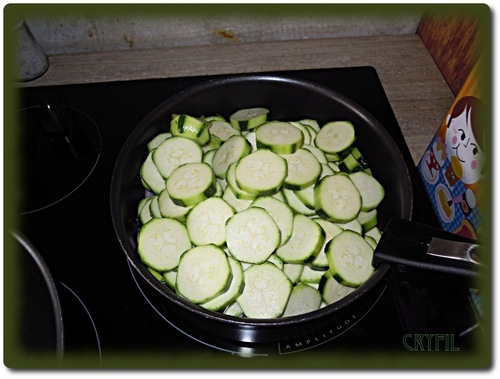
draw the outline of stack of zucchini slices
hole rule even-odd
[[[146,194],[138,205],[138,216],[141,226],[138,236],[138,254],[153,275],[179,295],[206,309],[231,315],[254,318],[269,318],[284,317],[310,312],[338,301],[366,281],[374,271],[371,262],[374,248],[381,234],[377,224],[377,207],[384,198],[384,189],[371,172],[356,144],[355,126],[348,121],[331,121],[321,126],[313,119],[271,121],[269,109],[258,107],[238,110],[226,119],[220,115],[200,116],[181,114],[171,115],[170,128],[154,137],[147,145],[148,153],[139,172]]]

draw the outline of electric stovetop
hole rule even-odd
[[[110,183],[112,172],[121,147],[135,126],[152,110],[169,97],[184,89],[213,77],[185,77],[179,78],[26,88],[20,90],[20,105],[15,115],[28,126],[21,129],[19,148],[19,185],[15,190],[19,203],[14,213],[15,228],[31,241],[43,257],[56,283],[62,307],[64,326],[64,356],[54,362],[48,361],[47,366],[196,368],[201,367],[231,368],[254,367],[367,367],[416,365],[417,356],[404,341],[409,323],[417,322],[396,304],[390,290],[386,290],[382,296],[355,326],[343,330],[333,338],[323,338],[319,341],[301,341],[293,354],[281,355],[274,349],[246,359],[239,355],[253,356],[252,351],[246,353],[238,346],[206,339],[195,330],[184,330],[163,315],[155,297],[140,278],[133,273],[115,235],[109,209]],[[334,89],[356,101],[375,117],[390,131],[410,166],[415,166],[376,71],[370,67],[351,68],[277,72],[281,74],[315,81]],[[431,292],[443,309],[427,309],[427,290],[403,292],[404,298],[411,303],[409,313],[414,314],[417,308],[425,309],[425,319],[416,320],[422,325],[435,325],[447,339],[448,356],[457,359],[471,349],[467,341],[468,331],[477,329],[475,319],[470,317],[468,298],[463,291]],[[413,220],[437,227],[432,209],[420,186],[416,170],[412,174],[416,190]],[[38,355],[37,347],[28,343],[15,365],[21,367],[32,365],[32,356]],[[63,136],[58,130],[59,124],[72,125],[71,130]],[[395,354],[402,355],[398,364],[392,359]],[[53,120],[52,111],[58,111],[58,120]]]

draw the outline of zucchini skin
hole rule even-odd
[[[193,117],[186,114],[179,114],[172,119],[170,123],[170,132],[175,136],[179,136],[194,140],[200,145],[203,145],[210,141],[210,136],[208,130],[209,123],[205,122],[204,120]]]
[[[340,223],[345,223],[355,219],[361,209],[361,195],[348,175],[344,173],[339,173],[334,175],[322,178],[318,184],[314,187],[315,209],[317,214],[322,218],[329,221]],[[329,193],[337,191],[336,184],[331,182],[340,180],[345,180],[345,185],[347,186],[349,198],[347,199],[343,199],[345,203],[351,207],[350,211],[344,213],[343,210],[339,210],[337,206],[333,205],[329,202],[325,203],[323,196],[323,192]]]

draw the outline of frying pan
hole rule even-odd
[[[60,295],[53,277],[41,255],[34,245],[22,233],[13,233],[7,237],[14,247],[7,252],[14,253],[13,260],[17,279],[21,278],[9,291],[19,303],[16,316],[19,321],[19,336],[20,350],[27,357],[32,354],[39,355],[47,354],[48,358],[54,357],[55,362],[62,362],[64,350],[65,332],[62,309],[60,301]]]
[[[187,328],[199,329],[218,338],[239,342],[243,345],[297,340],[312,335],[324,335],[336,330],[342,330],[354,324],[370,308],[385,289],[392,264],[404,264],[384,248],[378,260],[374,261],[375,271],[363,285],[338,302],[310,313],[278,319],[255,319],[234,317],[206,310],[180,297],[152,276],[137,254],[137,234],[140,226],[137,217],[137,204],[145,194],[139,175],[140,167],[147,154],[146,144],[159,133],[167,131],[172,113],[185,113],[197,116],[219,114],[227,117],[237,109],[255,107],[265,107],[271,110],[270,119],[284,120],[315,119],[321,124],[337,119],[351,121],[356,129],[357,139],[356,144],[368,162],[373,174],[386,189],[386,196],[378,208],[378,227],[383,230],[396,220],[411,221],[413,206],[413,188],[409,170],[399,148],[385,128],[369,113],[346,96],[319,84],[291,77],[264,74],[254,75],[233,75],[207,81],[178,93],[159,105],[140,122],[127,139],[117,159],[111,180],[111,213],[116,235],[132,267],[160,296],[164,306],[174,319],[182,319]],[[404,233],[410,226],[396,222],[396,234]],[[388,245],[393,247],[399,236],[389,240]],[[423,227],[423,233],[427,236],[427,229]]]

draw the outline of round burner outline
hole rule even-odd
[[[148,296],[144,291],[135,274],[131,267],[130,263],[127,258],[127,264],[130,271],[133,279],[141,294],[154,311],[173,328],[185,336],[198,343],[204,346],[233,355],[246,356],[268,356],[268,353],[260,353],[256,352],[254,348],[250,347],[245,347],[243,346],[239,347],[241,351],[237,351],[237,349],[232,350],[229,348],[225,348],[208,342],[204,340],[191,335],[177,325],[163,314],[153,303]]]
[[[46,198],[33,201],[29,195],[28,202],[23,199],[20,203],[19,214],[24,215],[41,211],[61,202],[78,190],[91,176],[100,160],[102,148],[102,135],[96,122],[86,113],[74,107],[60,104],[46,106],[49,111],[65,113],[73,118],[70,127],[75,129],[88,145],[82,155],[78,157],[73,161],[59,159],[53,150],[41,157],[49,165],[55,165],[56,169],[62,168],[61,180],[58,184],[62,183],[65,185],[50,188],[51,184],[49,177],[46,182],[41,184],[55,191],[43,191],[47,188],[40,188]],[[25,159],[23,148],[29,150],[33,145],[35,150],[41,148],[46,154],[49,148],[49,139],[39,125],[34,124],[39,121],[34,113],[42,111],[44,105],[36,105],[19,109],[16,113],[19,118],[18,122],[20,130],[16,143],[17,150],[21,155],[20,160]],[[24,170],[30,166],[23,161],[19,166]],[[21,187],[25,187],[25,178],[19,177]],[[31,124],[23,123],[21,118],[23,114]],[[23,141],[24,133],[35,133],[27,136],[28,141]],[[41,164],[38,159],[34,166]],[[22,145],[31,142],[32,146]],[[50,170],[50,174],[54,175],[55,171]],[[37,150],[32,160],[37,157]],[[52,178],[52,183],[57,179]]]
[[[154,311],[169,325],[179,332],[193,341],[210,348],[237,356],[246,357],[283,356],[310,350],[331,343],[336,339],[344,334],[353,330],[371,311],[384,295],[387,289],[387,284],[376,297],[375,301],[366,307],[362,307],[357,311],[355,316],[351,315],[347,316],[342,320],[332,324],[331,330],[342,326],[335,334],[325,336],[330,330],[317,331],[310,335],[302,338],[276,342],[275,344],[271,343],[251,343],[247,345],[243,342],[238,343],[234,341],[223,339],[215,335],[209,335],[202,330],[198,330],[203,337],[197,337],[190,334],[176,323],[182,323],[183,321],[173,314],[165,315],[166,309],[158,306],[150,297],[146,292],[152,288],[146,285],[141,285],[140,279],[127,258],[127,264],[133,279],[141,294]],[[305,346],[302,342],[309,338],[320,339],[309,346]],[[292,345],[297,342],[300,343],[300,347],[287,347],[287,345]],[[346,321],[352,325],[344,327],[341,321]],[[218,344],[207,342],[210,340],[217,340]],[[194,327],[190,323],[183,326]]]
[[[82,314],[87,317],[82,317],[87,321],[88,321],[94,333],[96,348],[98,356],[99,363],[102,363],[102,349],[99,335],[97,327],[95,322],[88,308],[85,303],[79,295],[68,285],[61,281],[58,281],[58,283],[66,292],[82,309]],[[69,316],[67,313],[63,315],[65,319]],[[67,349],[66,345],[64,349]]]

